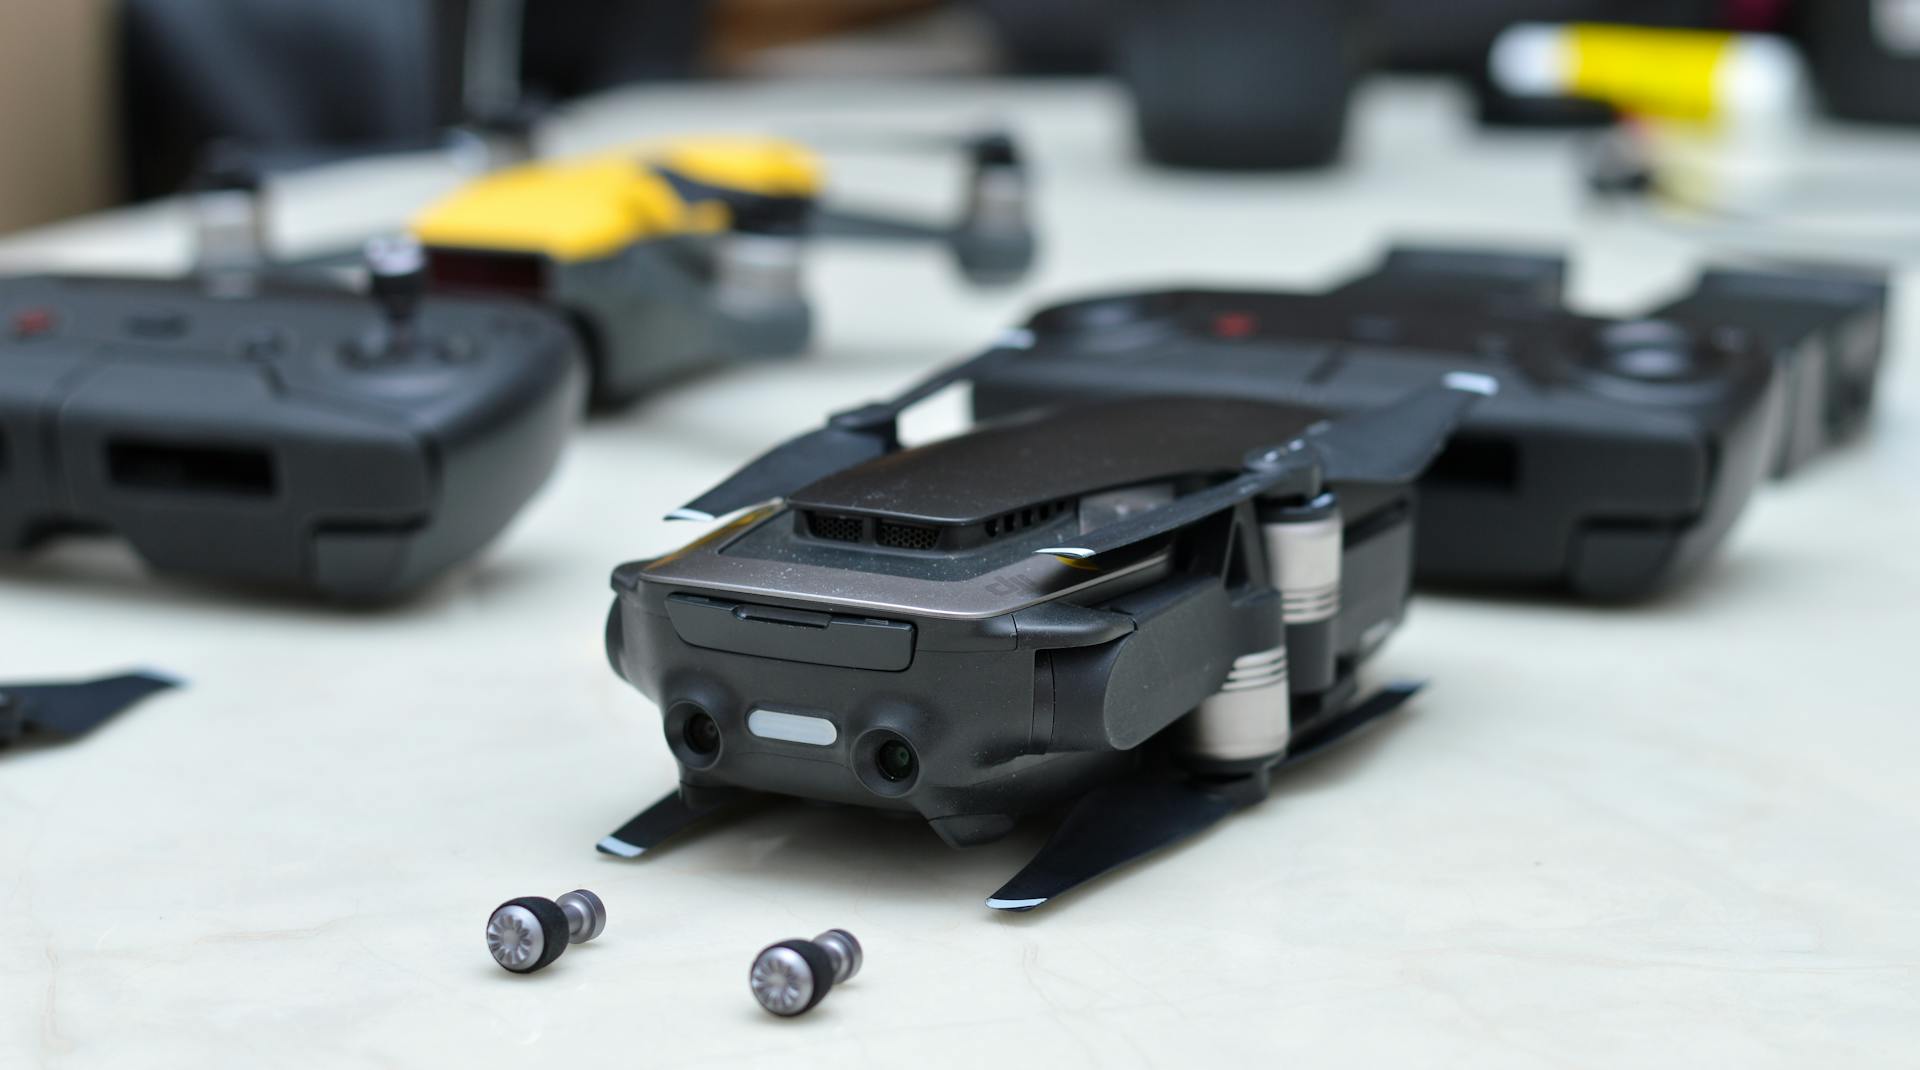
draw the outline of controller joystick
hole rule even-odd
[[[261,275],[269,259],[260,173],[251,161],[234,149],[213,153],[200,169],[191,201],[195,232],[194,271],[211,297],[238,298],[250,296],[258,290]]]
[[[863,952],[859,941],[845,929],[831,929],[810,940],[789,940],[766,947],[756,957],[750,970],[750,988],[757,1001],[769,1012],[782,1017],[795,1017],[815,1007],[835,985],[846,982],[858,973],[863,962]]]
[[[353,355],[360,364],[399,363],[426,346],[418,330],[418,318],[427,283],[425,254],[418,243],[404,235],[372,238],[365,246],[363,256],[368,275],[368,292],[380,308],[384,321],[383,326],[358,346]]]
[[[0,558],[27,552],[49,533],[85,525],[119,534],[156,570],[310,593],[347,602],[386,602],[415,591],[481,550],[522,507],[552,470],[579,406],[585,371],[577,337],[554,313],[523,301],[423,293],[422,258],[412,243],[382,243],[368,252],[369,293],[267,271],[246,296],[212,293],[205,278],[28,277],[0,281],[0,349],[11,374],[0,378],[0,443],[35,443],[33,453],[15,452],[0,502]]]
[[[608,914],[598,895],[581,888],[550,900],[542,897],[521,897],[502,904],[490,914],[485,931],[487,948],[497,963],[512,973],[529,973],[541,970],[558,958],[569,945],[592,941],[604,931]]]
[[[1709,404],[1740,379],[1741,355],[1758,348],[1749,334],[1731,326],[1704,331],[1663,319],[1641,319],[1611,323],[1596,332],[1592,345],[1576,365],[1575,380],[1586,389],[1622,402],[1669,407]]]

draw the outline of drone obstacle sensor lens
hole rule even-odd
[[[717,724],[710,715],[704,712],[697,712],[686,719],[683,729],[683,737],[688,748],[697,755],[708,756],[717,752],[720,744],[720,731]]]
[[[889,781],[900,782],[910,779],[914,774],[917,763],[916,756],[910,746],[902,740],[894,739],[882,742],[876,753],[876,761],[879,772]]]

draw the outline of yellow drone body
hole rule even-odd
[[[809,239],[826,236],[945,244],[969,279],[989,286],[1017,279],[1032,262],[1033,239],[1024,214],[1024,184],[1011,140],[997,132],[964,143],[972,169],[964,211],[957,223],[931,223],[822,206],[822,166],[813,152],[793,142],[763,137],[719,136],[666,139],[573,157],[528,162],[478,177],[419,212],[409,229],[425,251],[429,285],[444,292],[483,293],[537,301],[565,316],[577,330],[590,364],[594,405],[617,406],[690,370],[722,362],[803,353],[811,336],[812,310],[804,292],[802,264]]]
[[[479,178],[422,211],[411,225],[416,239],[431,247],[542,255],[560,263],[609,257],[637,242],[674,235],[713,233],[730,227],[737,212],[758,202],[813,201],[822,185],[818,157],[795,143],[768,138],[708,137],[655,142],[572,158],[529,162]]]

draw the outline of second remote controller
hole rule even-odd
[[[1556,257],[1441,249],[1396,249],[1375,272],[1322,294],[1205,290],[1147,291],[1065,303],[1041,311],[974,380],[974,414],[984,419],[1045,405],[1139,395],[1213,395],[1307,404],[1341,414],[1377,405],[1448,366],[1483,371],[1500,381],[1499,394],[1473,411],[1420,484],[1415,574],[1423,581],[1460,585],[1557,588],[1599,600],[1643,597],[1689,573],[1718,545],[1765,474],[1786,472],[1864,423],[1880,358],[1887,292],[1884,278],[1839,271],[1707,272],[1691,293],[1639,319],[1606,319],[1567,312],[1561,305],[1564,263]]]

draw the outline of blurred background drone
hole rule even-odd
[[[1161,165],[1232,169],[1324,166],[1339,160],[1349,95],[1365,75],[1386,70],[1448,74],[1472,88],[1482,122],[1497,126],[1612,128],[1623,119],[1761,117],[1764,126],[1799,108],[1872,123],[1920,124],[1920,3],[1903,0],[1471,0],[1436,6],[1412,0],[543,0],[70,0],[57,4],[0,0],[0,130],[13,148],[0,163],[0,231],[182,190],[214,143],[241,141],[282,163],[425,148],[476,135],[522,135],[546,113],[583,94],[631,82],[723,78],[1114,75],[1130,89],[1142,154]],[[1779,167],[1764,162],[1769,198],[1757,210],[1751,198],[1754,154],[1714,149],[1706,166],[1695,148],[1638,136],[1595,152],[1591,187],[1680,204],[1707,218],[1821,219],[1834,206],[1874,214],[1876,235],[1900,203],[1898,175],[1866,194],[1790,162],[1792,197],[1777,199]],[[1581,23],[1628,30],[1626,37],[1582,33]]]

